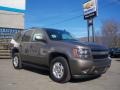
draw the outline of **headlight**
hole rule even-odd
[[[90,50],[89,49],[79,48],[74,48],[73,51],[73,56],[76,58],[86,59],[90,57]]]

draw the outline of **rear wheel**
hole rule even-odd
[[[57,57],[51,61],[50,66],[50,77],[55,81],[60,83],[64,83],[70,80],[71,77],[69,68],[67,60],[63,57]]]
[[[15,53],[13,56],[12,63],[15,69],[21,69],[22,67],[22,63],[20,58],[19,53]]]

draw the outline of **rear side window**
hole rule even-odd
[[[18,34],[17,32],[13,38],[15,41],[19,42],[21,40],[21,36],[22,34],[21,33],[23,32],[18,32]]]
[[[25,34],[23,36],[22,41],[25,42],[29,42],[33,33],[33,30],[32,30],[25,32]]]

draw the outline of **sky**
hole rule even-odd
[[[68,31],[71,33],[76,37],[87,37],[87,23],[85,19],[84,21],[83,12],[83,3],[87,2],[89,0],[27,0],[26,6],[25,17],[25,28],[38,27],[52,28],[64,30]],[[98,0],[98,16],[94,18],[94,24],[95,32],[99,32],[100,31],[104,21],[109,20],[114,20],[120,22],[120,4],[120,0]]]

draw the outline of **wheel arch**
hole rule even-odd
[[[49,54],[49,65],[50,67],[50,63],[54,58],[59,57],[60,57],[60,56],[65,58],[68,64],[70,71],[71,74],[70,62],[69,61],[69,56],[63,53],[57,52],[53,52]]]
[[[69,57],[65,54],[58,52],[53,52],[49,54],[49,65],[51,61],[55,58],[60,56],[64,57],[67,61],[69,64]]]
[[[15,47],[16,48],[12,48],[12,53],[11,51],[12,57],[13,57],[15,53],[19,53],[19,49]]]

